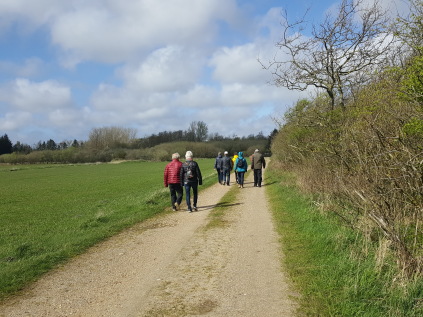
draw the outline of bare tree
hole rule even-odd
[[[202,121],[195,121],[191,122],[189,127],[187,131],[187,135],[190,141],[202,142],[207,140],[206,139],[208,134],[208,128],[206,123]]]
[[[393,26],[394,32],[399,38],[401,42],[408,47],[401,46],[403,54],[406,49],[411,50],[411,56],[423,56],[423,35],[422,37],[423,29],[423,0],[409,0],[409,10],[408,15],[404,17],[400,16],[398,17],[396,22]]]
[[[126,146],[135,139],[136,134],[136,130],[131,128],[111,127],[104,127],[102,128],[96,128],[92,129],[89,135],[89,144],[92,148],[99,149],[113,148],[121,146]]]
[[[316,25],[312,25],[312,37],[307,37],[302,34],[307,25],[305,18],[290,24],[285,11],[282,38],[276,45],[289,58],[285,61],[280,61],[275,58],[266,65],[261,62],[263,68],[272,70],[275,85],[285,87],[291,90],[304,90],[311,86],[325,90],[330,98],[332,109],[338,104],[344,108],[346,98],[352,89],[367,82],[378,65],[385,62],[388,52],[387,48],[393,37],[387,32],[388,16],[380,7],[377,0],[371,6],[365,6],[364,0],[343,0],[334,16],[328,13],[323,23]]]

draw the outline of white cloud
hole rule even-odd
[[[235,13],[235,0],[169,0],[120,1],[110,0],[106,1],[82,2],[76,4],[75,8],[55,17],[54,21],[51,26],[52,41],[64,51],[73,62],[85,59],[111,63],[115,63],[134,58],[154,48],[166,45],[174,45],[195,46],[208,43],[216,36],[216,19],[225,19],[230,22],[230,15]]]
[[[184,90],[193,85],[199,78],[204,64],[201,60],[205,58],[193,51],[190,51],[179,46],[169,46],[153,51],[135,70],[131,65],[127,65],[122,71],[122,75],[129,89],[138,90],[144,92],[164,92],[169,91]]]
[[[17,63],[6,61],[0,61],[0,72],[3,74],[9,74],[15,77],[32,77],[37,75],[41,73],[43,65],[44,64],[42,60],[38,58],[30,58],[21,63]]]
[[[12,106],[25,111],[38,112],[44,112],[55,109],[69,106],[71,102],[71,93],[70,88],[59,83],[51,80],[40,82],[32,82],[27,79],[20,78],[0,88],[0,100],[8,103]]]
[[[261,83],[266,81],[270,77],[267,73],[263,71],[261,66],[258,61],[260,50],[255,43],[249,43],[245,45],[233,47],[232,48],[224,47],[215,53],[210,63],[215,69],[213,76],[215,80],[224,83]]]
[[[3,131],[11,131],[20,129],[24,127],[30,123],[32,118],[32,117],[31,113],[27,112],[13,112],[9,113],[6,113],[4,117],[0,117],[0,130]]]
[[[2,0],[0,3],[0,32],[9,28],[14,22],[19,21],[19,28],[25,32],[32,32],[38,27],[49,22],[54,17],[72,7],[71,1],[43,0],[32,1],[22,0]]]

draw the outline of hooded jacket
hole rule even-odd
[[[246,172],[248,168],[248,165],[246,160],[243,156],[243,152],[239,152],[238,155],[238,157],[235,162],[234,167],[235,171],[240,172]],[[238,166],[238,162],[241,162],[239,161],[243,161],[243,163],[242,167],[240,167]]]

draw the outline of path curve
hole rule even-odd
[[[245,188],[240,189],[234,184],[230,187],[217,184],[199,194],[199,212],[189,213],[180,211],[160,216],[133,227],[91,248],[86,252],[43,277],[22,293],[0,305],[0,316],[52,316],[56,317],[69,316],[94,317],[113,316],[232,316],[254,317],[293,316],[295,307],[286,277],[281,270],[281,255],[278,236],[274,229],[271,214],[265,195],[265,187],[253,187],[251,172],[246,181]],[[226,209],[225,216],[228,226],[205,230],[209,213],[227,191],[234,187],[237,192],[237,203]]]

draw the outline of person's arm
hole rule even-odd
[[[199,185],[202,185],[202,176],[198,163],[197,165],[197,173]]]
[[[264,156],[262,157],[263,167],[264,169],[266,166],[266,162]]]
[[[167,187],[168,187],[168,180],[167,182],[168,178],[168,165],[166,165],[164,172],[164,186]]]
[[[180,183],[182,187],[184,184],[184,168],[182,164],[180,172]]]

